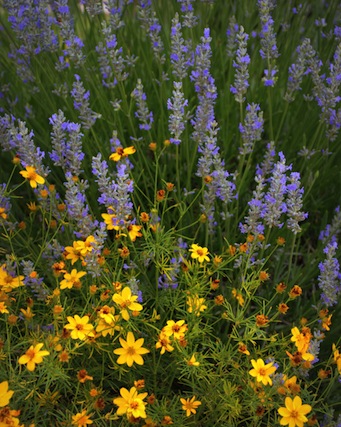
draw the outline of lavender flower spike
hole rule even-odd
[[[338,301],[338,297],[341,290],[341,278],[339,262],[335,256],[337,248],[337,242],[333,242],[324,247],[324,252],[326,255],[325,261],[320,263],[319,266],[320,274],[318,278],[318,285],[322,291],[321,298],[324,304],[328,307],[335,305]]]
[[[248,66],[250,62],[250,57],[247,52],[247,46],[248,34],[244,32],[244,28],[241,26],[237,38],[238,48],[236,54],[236,59],[233,63],[233,67],[236,69],[235,76],[235,80],[234,85],[231,85],[230,90],[234,95],[236,101],[240,103],[245,102],[245,94],[249,85],[248,81],[249,75],[248,70]]]
[[[287,224],[288,228],[295,234],[301,231],[301,227],[297,223],[303,221],[307,218],[308,214],[302,211],[303,202],[302,201],[302,197],[304,190],[303,188],[300,188],[300,174],[297,172],[293,172],[290,174],[289,183],[287,186],[287,202],[286,200],[287,208],[287,217],[288,215]]]
[[[170,138],[170,142],[178,146],[181,142],[180,137],[185,128],[185,113],[184,109],[188,104],[188,100],[184,99],[184,95],[182,91],[182,82],[174,82],[173,97],[172,99],[168,99],[167,104],[167,108],[173,112],[169,117],[169,131],[174,136]]]
[[[96,113],[92,111],[89,104],[90,92],[85,90],[85,89],[79,75],[75,74],[75,78],[76,80],[73,84],[73,88],[71,92],[71,96],[73,97],[74,101],[74,108],[79,111],[79,118],[81,122],[84,129],[89,129],[93,126],[97,119],[101,117],[101,114]]]
[[[136,101],[137,107],[137,112],[135,112],[135,116],[139,119],[141,123],[140,122],[139,128],[144,130],[149,131],[153,122],[153,113],[149,111],[146,101],[147,98],[145,93],[143,91],[143,85],[140,78],[139,80],[138,78],[136,87],[132,93],[132,97],[134,97]]]
[[[270,179],[270,186],[268,191],[265,195],[265,206],[266,208],[263,216],[266,224],[271,227],[276,226],[280,228],[284,225],[280,222],[280,218],[282,214],[287,212],[287,206],[285,202],[285,194],[287,190],[286,184],[287,180],[286,172],[292,167],[285,165],[286,160],[283,153],[281,151],[279,154],[280,160],[274,166],[271,178]]]
[[[255,142],[260,140],[263,130],[264,121],[263,117],[263,113],[260,109],[259,105],[253,103],[247,105],[246,110],[246,115],[244,125],[239,124],[239,129],[242,135],[243,145],[239,150],[241,155],[244,155],[252,153],[254,146]]]

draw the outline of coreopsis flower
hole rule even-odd
[[[132,332],[128,332],[127,337],[127,341],[120,337],[119,339],[122,347],[114,350],[114,354],[120,355],[117,361],[118,364],[122,364],[126,363],[130,368],[135,362],[139,365],[143,365],[144,361],[141,355],[144,354],[149,353],[148,349],[142,347],[144,340],[143,338],[140,338],[135,341],[135,338]]]
[[[164,425],[172,425],[173,423],[172,418],[170,416],[166,415],[165,415],[162,420],[161,423],[162,427]]]
[[[302,400],[299,396],[295,396],[293,400],[291,397],[286,397],[285,402],[285,407],[278,408],[278,413],[282,417],[280,421],[280,425],[289,425],[289,427],[303,427],[303,424],[308,421],[306,416],[312,409],[311,405],[306,404],[302,404]]]
[[[238,292],[236,288],[233,288],[232,290],[232,294],[234,298],[238,301],[239,305],[242,306],[244,305],[245,301],[242,294]]]
[[[19,424],[20,420],[16,417],[20,414],[20,410],[11,410],[7,407],[3,407],[5,408],[0,409],[0,426],[9,427],[7,426],[14,427],[23,427],[23,424]]]
[[[292,336],[290,341],[294,342],[297,348],[300,353],[306,353],[310,344],[310,341],[312,337],[312,335],[309,328],[306,327],[302,329],[301,333],[298,328],[296,327],[295,327],[291,329]]]
[[[189,296],[187,299],[187,303],[188,307],[187,311],[190,313],[192,313],[192,312],[197,316],[199,316],[201,312],[205,311],[207,308],[208,307],[204,304],[205,300],[204,298],[200,298],[196,295],[192,296]]]
[[[198,263],[202,263],[205,261],[209,262],[208,261],[210,260],[208,256],[209,252],[207,248],[206,247],[202,247],[196,244],[192,244],[190,249],[189,250],[191,253],[191,258],[196,259],[200,262]]]
[[[160,353],[161,355],[165,353],[165,351],[170,352],[174,350],[174,348],[171,344],[171,341],[169,337],[165,333],[161,332],[159,335],[158,340],[155,346],[156,349],[161,349]]]
[[[90,381],[94,380],[93,379],[93,377],[87,374],[89,373],[84,369],[80,369],[77,374],[77,378],[80,383],[84,383],[89,380]]]
[[[192,366],[199,366],[200,364],[201,363],[197,361],[194,353],[188,361],[187,359],[187,365]]]
[[[250,353],[247,348],[247,347],[243,342],[239,342],[238,345],[238,351],[248,356],[250,355]]]
[[[8,381],[4,381],[0,383],[0,407],[4,407],[8,405],[10,400],[14,393],[14,391],[8,390]]]
[[[196,410],[201,404],[201,402],[200,401],[196,401],[196,396],[193,396],[191,399],[187,398],[189,399],[180,398],[180,400],[182,404],[182,409],[186,411],[186,415],[187,417],[191,415],[192,414],[196,414]]]
[[[289,310],[289,306],[288,305],[284,303],[280,303],[278,306],[278,311],[283,314],[287,314],[285,313]]]
[[[184,335],[188,328],[186,323],[185,325],[185,320],[180,320],[176,322],[172,321],[174,320],[169,320],[168,319],[167,324],[164,328],[163,326],[162,332],[168,337],[173,336],[175,340],[179,340],[184,337]]]
[[[7,215],[8,216],[6,212],[6,208],[2,207],[0,207],[0,218],[5,219],[7,219]]]
[[[18,363],[21,364],[26,364],[28,370],[30,371],[34,371],[36,367],[36,363],[37,365],[43,361],[43,357],[49,355],[49,351],[43,350],[40,349],[45,345],[43,343],[39,343],[35,346],[31,345],[30,347],[26,352],[26,353],[19,358]]]
[[[131,318],[129,314],[128,309],[135,312],[135,311],[140,312],[143,308],[143,306],[137,302],[138,296],[136,295],[132,295],[131,289],[127,286],[123,288],[123,289],[120,293],[116,293],[112,296],[112,300],[121,308],[121,315],[123,319],[127,321]]]
[[[300,386],[301,385],[297,384],[297,376],[293,376],[293,377],[286,379],[284,383],[284,387],[292,393],[296,395],[297,394],[300,392]]]
[[[85,257],[88,253],[92,252],[94,248],[93,246],[96,242],[95,238],[92,234],[85,239],[85,241],[79,240],[74,242],[74,248],[79,252],[81,256]]]
[[[19,172],[23,177],[29,181],[29,183],[32,188],[36,188],[37,186],[37,184],[43,184],[45,183],[45,179],[36,172],[36,168],[32,166],[26,166],[26,170],[25,171],[21,171]]]
[[[82,318],[78,315],[73,316],[75,317],[70,316],[66,317],[69,322],[68,324],[64,326],[65,329],[70,330],[71,330],[71,338],[73,339],[77,339],[84,340],[89,337],[94,337],[94,331],[93,333],[94,328],[92,324],[89,323],[89,316],[83,316]]]
[[[114,161],[116,162],[122,159],[122,158],[129,157],[127,156],[133,154],[137,151],[136,150],[134,146],[129,146],[131,147],[122,148],[124,147],[117,147],[115,152],[110,155],[109,158],[109,159]]]
[[[268,316],[267,316],[263,314],[259,314],[261,315],[256,315],[256,325],[259,327],[265,326],[267,325],[269,321]]]
[[[101,214],[102,218],[103,218],[105,223],[107,226],[107,230],[114,230],[118,231],[120,228],[119,221],[115,212],[115,209],[111,206],[109,206],[108,209],[108,213]]]
[[[264,385],[268,385],[266,384],[272,385],[272,379],[269,377],[276,371],[277,367],[273,366],[274,362],[270,362],[266,365],[263,360],[258,358],[256,362],[253,358],[251,361],[253,368],[248,372],[251,376],[256,378],[257,382],[261,382]]]
[[[293,299],[301,295],[302,293],[302,288],[298,285],[294,285],[292,289],[289,292],[289,297]]]
[[[142,228],[142,226],[133,224],[129,224],[127,227],[128,234],[132,242],[134,242],[135,241],[137,237],[142,237],[142,233],[140,231]]]
[[[118,406],[116,414],[120,416],[125,414],[129,417],[132,416],[135,418],[146,418],[146,414],[145,409],[146,403],[143,401],[149,393],[138,393],[136,387],[132,387],[129,392],[126,388],[120,388],[120,393],[121,397],[113,399],[113,403]]]
[[[79,271],[79,273],[76,269],[72,269],[71,273],[66,273],[64,274],[64,278],[60,283],[60,289],[70,289],[74,287],[78,289],[81,285],[80,278],[87,274],[87,273],[83,271]]]
[[[11,292],[14,289],[20,286],[24,286],[23,279],[24,281],[24,276],[21,275],[16,277],[9,274],[6,270],[6,264],[3,264],[0,268],[0,290],[7,293]]]
[[[337,349],[335,344],[333,344],[332,347],[334,362],[336,363],[339,374],[341,375],[341,355],[338,349]]]
[[[90,418],[91,415],[87,415],[87,411],[85,410],[82,411],[82,412],[72,416],[72,425],[78,427],[85,427],[88,425],[93,424],[93,422]]]
[[[3,302],[0,302],[0,313],[3,314],[7,313],[8,315],[9,311],[7,309],[7,307],[5,303],[6,302],[1,301]]]

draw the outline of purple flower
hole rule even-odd
[[[172,99],[168,99],[167,104],[167,108],[173,112],[169,117],[169,132],[173,135],[170,139],[171,143],[178,145],[181,143],[180,137],[185,128],[186,117],[185,114],[185,108],[188,104],[188,100],[184,99],[184,95],[182,91],[182,82],[174,82],[173,97]]]
[[[263,130],[264,121],[263,117],[263,113],[260,109],[259,105],[253,103],[247,105],[246,110],[246,115],[245,120],[243,126],[240,122],[239,129],[242,135],[243,145],[239,150],[241,155],[246,155],[252,153],[254,146],[255,142],[260,140]]]
[[[244,32],[244,28],[241,26],[238,34],[237,35],[237,40],[238,48],[236,54],[236,59],[233,63],[234,68],[236,69],[235,74],[235,81],[233,87],[231,84],[230,90],[235,96],[235,100],[240,103],[241,103],[245,100],[244,96],[246,92],[249,85],[248,81],[249,75],[248,70],[248,66],[250,62],[250,57],[247,52],[247,46],[248,34]]]
[[[74,101],[74,108],[79,111],[79,118],[81,121],[83,128],[88,130],[93,126],[97,119],[101,117],[101,115],[91,110],[89,101],[90,95],[90,91],[88,90],[86,91],[79,75],[75,74],[75,81],[73,84],[73,88],[71,92],[71,96],[73,97]]]
[[[139,126],[140,129],[148,131],[151,129],[153,121],[154,121],[152,112],[148,110],[148,107],[146,101],[147,98],[145,93],[143,91],[143,86],[140,78],[137,81],[137,85],[132,94],[136,101],[137,109],[135,115],[141,122]]]
[[[301,227],[297,224],[302,221],[303,221],[307,218],[308,214],[302,211],[303,204],[302,200],[302,196],[304,192],[304,188],[300,188],[300,174],[297,172],[292,172],[290,175],[287,186],[287,198],[286,202],[287,206],[287,217],[288,215],[287,224],[288,228],[295,234],[301,231]]]
[[[330,243],[325,247],[323,252],[325,253],[326,257],[324,261],[319,263],[320,274],[318,278],[318,285],[322,291],[321,298],[322,301],[328,308],[338,303],[338,296],[341,291],[341,279],[340,268],[338,260],[336,257],[336,251],[338,247],[336,241]]]

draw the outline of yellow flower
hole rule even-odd
[[[120,416],[125,414],[129,417],[132,416],[135,418],[146,418],[145,405],[147,404],[143,401],[148,393],[143,393],[139,394],[136,388],[132,387],[129,392],[126,388],[120,388],[120,395],[123,396],[113,399],[113,403],[118,406],[116,414]]]
[[[45,179],[43,177],[36,173],[36,168],[31,166],[26,166],[26,171],[21,171],[19,172],[24,178],[29,180],[30,185],[32,188],[36,188],[37,186],[37,184],[43,184],[45,183]]]
[[[88,337],[94,337],[93,328],[94,330],[93,325],[88,323],[89,321],[89,316],[84,316],[81,318],[77,315],[73,316],[75,317],[70,316],[66,317],[70,324],[65,325],[65,329],[71,330],[71,338],[76,339],[84,340]]]
[[[93,422],[90,418],[90,415],[87,415],[86,412],[88,411],[84,410],[82,412],[72,416],[72,425],[79,427],[85,427],[90,424],[93,424]]]
[[[334,361],[337,365],[337,368],[340,375],[341,375],[341,355],[335,344],[333,344],[332,347]]]
[[[14,393],[14,391],[8,390],[8,381],[4,381],[0,383],[0,407],[4,407],[8,405],[11,398]]]
[[[19,358],[18,363],[21,364],[26,364],[29,371],[34,371],[37,363],[38,364],[43,361],[43,357],[48,355],[50,354],[49,352],[45,350],[41,350],[44,344],[40,343],[35,346],[31,345],[24,355]]]
[[[127,226],[128,234],[132,242],[134,242],[135,241],[137,237],[142,237],[142,233],[140,231],[142,227],[143,226],[132,224],[131,224]]]
[[[292,337],[291,336],[291,341],[295,343],[296,346],[298,351],[303,354],[307,352],[310,342],[312,336],[309,328],[306,327],[302,329],[301,333],[298,328],[296,327],[295,327],[291,329]]]
[[[8,315],[9,311],[7,309],[7,307],[5,303],[6,302],[1,301],[3,302],[0,302],[0,313],[2,314],[7,313]]]
[[[182,409],[186,411],[186,415],[187,417],[191,415],[192,413],[195,414],[197,409],[200,404],[201,406],[201,402],[195,400],[196,396],[193,396],[191,399],[187,398],[189,399],[180,398],[180,400],[182,404]]]
[[[74,247],[80,254],[80,255],[84,257],[85,256],[89,253],[93,251],[94,247],[93,246],[96,242],[95,237],[91,235],[87,237],[85,241],[79,240],[75,242],[74,243]]]
[[[0,268],[0,290],[7,293],[20,286],[23,286],[24,284],[22,281],[24,280],[24,276],[21,275],[17,277],[12,276],[11,274],[7,273],[6,268],[6,264],[3,264]]]
[[[295,396],[293,400],[290,397],[286,397],[285,402],[285,407],[278,408],[278,412],[282,417],[280,421],[280,425],[289,425],[289,427],[303,427],[303,424],[308,420],[305,415],[309,413],[312,409],[311,405],[306,404],[302,405],[302,401],[299,396]]]
[[[162,348],[161,349],[160,353],[161,355],[165,353],[165,351],[170,352],[174,350],[174,348],[171,344],[171,342],[169,338],[165,333],[162,332],[159,334],[158,341],[155,346],[156,349]]]
[[[208,306],[204,305],[205,300],[204,298],[200,298],[196,295],[192,296],[190,296],[187,298],[188,312],[191,313],[193,312],[197,316],[199,316],[201,312],[207,309],[207,307]]]
[[[238,351],[248,356],[250,355],[250,353],[247,348],[247,347],[243,342],[239,342],[238,345]]]
[[[238,292],[236,288],[233,288],[232,290],[232,294],[234,298],[238,301],[239,305],[242,306],[244,305],[245,301],[242,294]]]
[[[4,407],[4,408],[0,410],[0,427],[24,427],[24,425],[23,424],[19,424],[19,420],[17,417],[20,413],[20,411],[16,410],[10,410],[8,407]]]
[[[199,366],[200,364],[201,363],[197,361],[194,353],[188,361],[187,360],[187,365],[192,366]]]
[[[64,278],[65,279],[60,282],[60,289],[66,289],[66,288],[70,289],[74,286],[78,288],[79,288],[81,284],[80,279],[82,277],[87,274],[87,273],[83,271],[77,272],[77,270],[76,269],[72,269],[71,273],[66,273],[64,274]]]
[[[0,207],[0,216],[2,219],[6,219],[7,218],[6,209],[4,207]]]
[[[135,341],[134,336],[132,332],[128,332],[126,342],[123,338],[119,338],[122,348],[116,349],[114,350],[114,354],[120,355],[117,361],[118,364],[122,364],[126,363],[130,368],[134,362],[139,365],[143,365],[144,361],[141,355],[144,354],[149,353],[148,349],[142,347],[144,341],[143,337]]]
[[[207,248],[205,247],[198,246],[197,244],[192,244],[190,249],[188,250],[193,253],[191,253],[191,258],[196,259],[200,262],[198,263],[203,263],[204,261],[208,261],[210,260],[208,256],[209,253]]]
[[[173,335],[175,340],[179,340],[184,337],[184,335],[188,328],[187,329],[187,324],[185,324],[185,320],[180,320],[176,322],[172,320],[168,320],[166,325],[162,330],[163,333],[169,337]]]
[[[109,158],[109,159],[114,161],[116,162],[120,160],[122,158],[124,158],[131,154],[133,154],[137,151],[136,150],[133,145],[129,147],[124,148],[122,147],[117,147],[115,152],[110,155]]]
[[[127,321],[131,318],[129,314],[128,309],[132,311],[141,311],[143,308],[143,306],[135,301],[139,298],[138,297],[137,295],[132,295],[131,289],[130,288],[126,286],[120,293],[116,293],[112,296],[112,300],[121,308],[121,314],[123,319]]]
[[[257,382],[261,382],[265,385],[270,384],[268,385],[272,385],[272,381],[270,377],[270,375],[274,373],[275,372],[277,368],[272,364],[275,362],[271,362],[265,365],[264,361],[262,359],[258,359],[256,362],[253,358],[251,361],[253,368],[248,372],[251,376],[256,378]]]
[[[107,226],[107,230],[119,230],[120,228],[119,222],[116,216],[114,208],[111,206],[109,206],[108,209],[108,213],[101,214],[102,218],[103,218],[105,223]]]

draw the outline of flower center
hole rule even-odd
[[[135,348],[133,347],[128,347],[127,350],[127,354],[130,355],[135,355],[136,353]]]
[[[292,418],[297,419],[299,415],[298,411],[294,410],[292,410],[290,415],[291,417]]]
[[[139,404],[137,403],[139,402],[134,401],[133,400],[130,404],[131,409],[138,409]]]
[[[31,180],[36,180],[37,176],[36,172],[34,171],[30,171],[32,172],[28,172],[28,179]]]
[[[27,350],[26,354],[31,360],[35,357],[35,353],[34,349],[30,349],[28,350]]]
[[[82,324],[77,324],[75,329],[79,330],[77,331],[82,331],[84,328]]]
[[[203,256],[204,254],[203,250],[202,249],[198,249],[197,252],[199,256]]]
[[[259,371],[259,375],[264,376],[266,376],[266,370],[264,368],[260,368]]]

